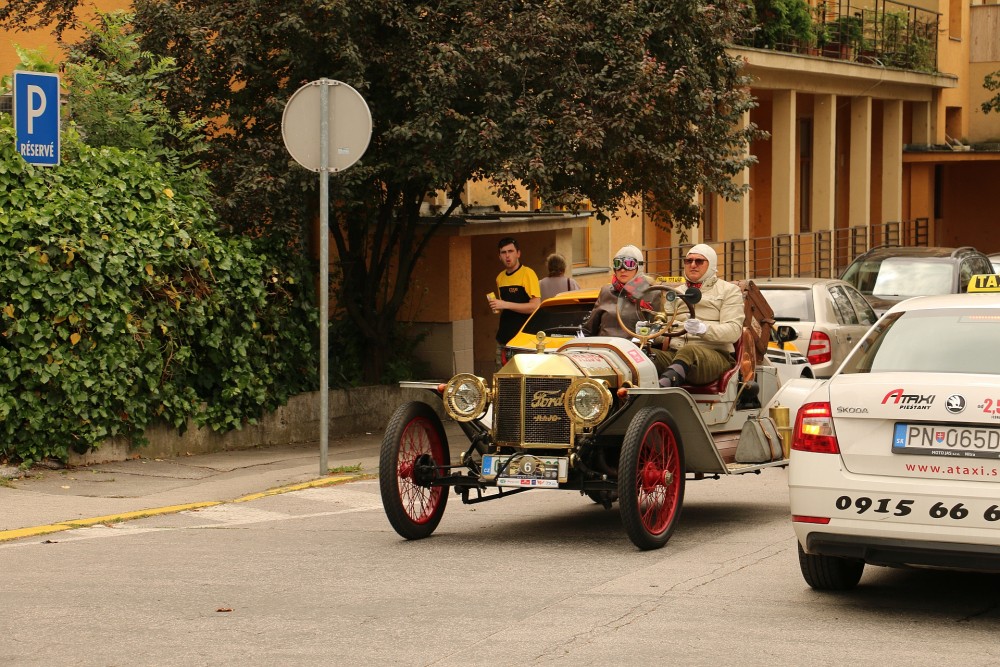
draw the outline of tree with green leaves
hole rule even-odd
[[[986,75],[983,86],[986,90],[991,92],[996,91],[1000,91],[1000,70]],[[997,92],[992,98],[982,103],[981,108],[984,113],[996,112],[1000,112],[1000,92]]]
[[[171,111],[164,102],[168,76],[177,68],[175,59],[161,54],[155,54],[141,50],[131,24],[132,15],[121,11],[100,14],[79,43],[65,45],[68,61],[65,68],[70,100],[69,115],[85,136],[87,143],[93,146],[111,146],[144,151],[151,159],[168,162],[173,168],[182,170],[196,167],[198,157],[206,147],[203,131],[206,121],[192,121],[182,109]]]
[[[206,164],[218,189],[220,217],[234,230],[275,236],[281,244],[306,239],[317,215],[316,176],[292,164],[281,141],[281,111],[294,90],[321,76],[346,82],[362,93],[372,111],[375,126],[370,147],[359,163],[331,181],[331,231],[339,261],[336,301],[363,347],[366,380],[380,380],[398,328],[396,319],[422,251],[439,227],[461,211],[461,193],[467,181],[484,180],[511,206],[522,205],[516,185],[524,184],[551,205],[573,208],[588,199],[600,218],[641,199],[647,216],[663,226],[689,227],[698,221],[697,191],[707,189],[732,199],[743,195],[730,179],[752,161],[745,150],[757,131],[739,123],[753,103],[740,61],[725,51],[734,36],[748,27],[744,0],[637,0],[615,3],[585,0],[446,0],[412,3],[395,0],[306,0],[294,4],[263,0],[206,0],[196,3],[137,0],[135,22],[144,50],[174,56],[179,66],[165,96],[170,107],[213,122]],[[453,203],[430,219],[420,217],[421,204],[429,194],[442,191]],[[49,0],[30,4],[49,11],[75,0]]]
[[[311,291],[291,260],[259,252],[250,238],[221,234],[213,208],[210,183],[196,161],[202,142],[200,132],[162,105],[159,80],[172,66],[168,59],[139,51],[123,15],[110,15],[101,19],[66,64],[73,118],[64,120],[61,165],[53,167],[32,166],[16,153],[12,118],[0,114],[0,459],[27,462],[85,451],[111,437],[122,436],[141,442],[145,428],[157,418],[182,429],[189,421],[221,430],[234,429],[285,402],[290,394],[314,388]]]

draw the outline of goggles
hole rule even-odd
[[[684,265],[691,265],[700,266],[707,263],[708,261],[707,259],[699,258],[684,258]]]
[[[622,269],[627,270],[637,270],[639,265],[639,261],[632,257],[615,257],[613,260],[613,266],[614,270],[618,270]]]

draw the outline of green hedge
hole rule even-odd
[[[178,173],[139,152],[87,147],[70,127],[64,130],[62,165],[52,168],[33,167],[15,153],[11,120],[0,113],[0,458],[29,462],[52,456],[64,460],[70,451],[85,451],[111,436],[126,435],[141,443],[143,429],[157,417],[181,428],[189,418],[219,430],[235,428],[286,401],[289,395],[315,387],[314,311],[304,267],[288,249],[265,256],[249,239],[220,236],[205,179],[196,169]]]

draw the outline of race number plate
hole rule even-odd
[[[526,455],[505,456],[485,455],[482,461],[481,480],[496,480],[497,487],[558,488],[560,482],[566,482],[568,473],[568,457],[549,457]]]
[[[893,453],[954,457],[987,458],[1000,458],[1000,428],[980,427],[940,424],[916,424],[896,423],[894,429],[892,448]]]

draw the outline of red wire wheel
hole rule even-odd
[[[648,550],[660,548],[667,543],[679,518],[685,487],[685,470],[682,447],[676,437],[676,429],[666,410],[659,407],[647,407],[638,411],[629,426],[624,437],[618,471],[618,491],[621,516],[628,536],[639,549]]]
[[[447,440],[440,418],[428,404],[415,401],[400,406],[390,418],[381,447],[379,465],[379,483],[383,506],[390,524],[399,535],[409,540],[427,538],[436,529],[443,515],[448,499],[448,487],[430,485],[438,475],[437,469],[450,464],[450,456]]]

